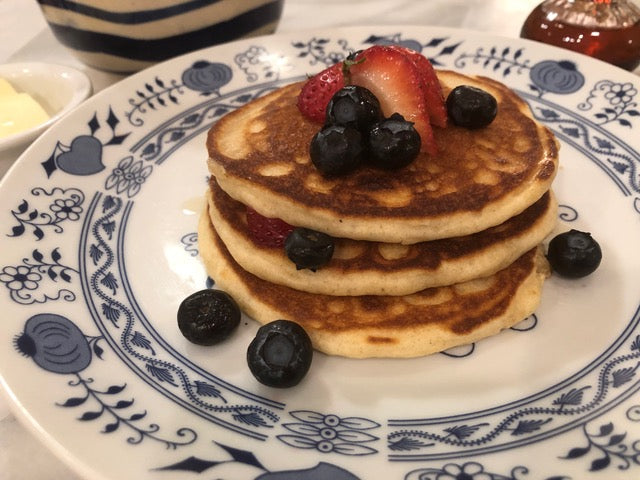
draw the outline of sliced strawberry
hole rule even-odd
[[[351,83],[367,88],[378,98],[384,115],[388,117],[397,112],[401,114],[407,121],[412,121],[421,138],[421,150],[433,155],[437,154],[437,148],[430,123],[426,102],[426,96],[421,74],[414,62],[410,60],[408,56],[394,47],[376,45],[364,51],[356,58],[357,62],[350,66]]]
[[[319,123],[324,123],[326,116],[326,109],[329,102],[333,95],[345,85],[343,70],[343,63],[339,62],[327,68],[309,79],[304,85],[298,97],[297,105],[301,113],[306,117]]]
[[[418,68],[422,77],[422,81],[425,88],[425,96],[427,103],[427,108],[431,124],[442,128],[446,127],[448,116],[443,92],[435,71],[431,63],[428,59],[418,52],[398,45],[395,45],[390,48],[394,48],[405,54]]]
[[[282,248],[287,237],[295,228],[282,220],[277,218],[269,218],[262,215],[250,207],[247,207],[246,215],[249,233],[252,239],[261,246]]]

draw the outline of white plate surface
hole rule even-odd
[[[280,35],[242,41],[189,54],[134,75],[89,100],[45,133],[19,160],[0,186],[0,306],[0,375],[18,413],[56,453],[89,479],[446,479],[640,478],[640,314],[639,310],[640,168],[640,78],[587,57],[529,42],[443,28],[383,26]],[[196,225],[207,176],[204,140],[208,128],[223,114],[272,89],[298,79],[375,42],[397,42],[419,49],[438,67],[485,75],[507,83],[528,101],[535,116],[554,131],[562,143],[561,168],[554,188],[561,204],[558,231],[574,228],[592,232],[605,252],[600,270],[588,278],[572,281],[550,278],[537,314],[501,334],[468,347],[412,360],[352,360],[316,355],[309,374],[298,388],[280,390],[259,386],[246,367],[245,351],[258,326],[247,318],[230,341],[213,349],[191,345],[179,335],[175,317],[180,300],[208,283],[197,254]]]

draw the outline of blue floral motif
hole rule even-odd
[[[160,107],[165,107],[169,105],[179,103],[178,96],[184,93],[183,86],[177,80],[173,79],[167,82],[157,77],[153,81],[144,83],[144,88],[136,89],[136,97],[128,99],[132,108],[124,114],[131,125],[138,127],[144,125],[144,121],[141,116],[147,113],[149,109],[156,110]]]
[[[197,242],[198,239],[197,232],[192,232],[184,235],[180,240],[186,252],[190,253],[191,257],[195,257],[199,254]]]
[[[475,342],[470,344],[462,345],[450,348],[444,351],[440,352],[440,354],[451,358],[463,358],[471,356],[475,351]],[[527,332],[532,330],[538,325],[538,319],[536,314],[534,313],[511,327],[510,330],[521,332]]]
[[[627,440],[627,432],[621,433],[615,429],[615,425],[611,422],[600,425],[596,432],[589,431],[589,425],[583,425],[582,430],[587,441],[587,445],[572,448],[562,459],[580,459],[587,456],[597,456],[591,461],[589,471],[598,472],[614,466],[619,470],[628,470],[632,465],[640,467],[640,439]],[[629,420],[636,422],[640,421],[640,406],[636,405],[627,410],[626,415]]]
[[[466,67],[469,60],[474,64],[481,64],[483,68],[490,68],[495,72],[501,71],[503,78],[515,71],[516,74],[521,74],[526,70],[531,69],[530,60],[521,58],[524,52],[524,48],[513,50],[509,47],[506,47],[501,50],[495,47],[490,48],[487,53],[485,47],[478,47],[474,53],[463,53],[458,56],[454,62],[455,67],[462,69]]]
[[[55,216],[58,221],[62,221],[66,220],[77,221],[80,217],[81,212],[82,214],[82,208],[72,199],[56,199],[50,207]]]
[[[276,88],[277,84],[273,83],[265,86],[258,86],[252,91],[248,91],[230,96],[221,96],[210,99],[175,117],[170,122],[155,130],[141,142],[133,146],[130,150],[132,154],[122,159],[105,180],[105,190],[115,190],[116,194],[126,194],[128,198],[132,198],[139,193],[144,183],[154,170],[152,163],[158,166],[178,147],[209,128],[212,122],[242,105]]]
[[[572,222],[577,220],[579,216],[578,211],[574,208],[568,205],[560,204],[558,207],[558,215],[560,220],[567,222]]]
[[[2,273],[0,273],[0,282],[4,283],[9,290],[13,292],[18,292],[22,290],[36,290],[42,277],[39,273],[35,272],[28,266],[19,266],[15,267],[11,266],[3,267]]]
[[[321,64],[325,66],[330,66],[345,59],[348,54],[353,50],[348,47],[348,41],[340,39],[336,41],[341,50],[333,50],[327,51],[327,48],[331,43],[330,39],[313,37],[307,41],[301,41],[293,42],[292,46],[298,50],[297,57],[309,59],[309,65],[314,65]]]
[[[462,345],[450,348],[444,351],[440,352],[440,354],[448,357],[455,358],[464,358],[469,356],[473,354],[475,350],[475,343],[470,343],[472,344]]]
[[[564,61],[547,60],[535,64],[531,69],[529,75],[533,85],[530,87],[537,92],[541,96],[546,92],[561,94],[568,94],[573,93],[581,89],[585,82],[584,75],[577,70],[577,66],[573,62],[564,60]]]
[[[65,222],[74,222],[78,220],[83,212],[83,203],[85,199],[83,192],[75,188],[64,189],[56,187],[48,191],[43,188],[38,187],[31,190],[32,197],[40,197],[29,200],[23,199],[19,206],[10,212],[18,224],[12,227],[12,233],[7,236],[16,237],[24,235],[27,226],[31,228],[33,234],[38,241],[45,237],[45,228],[50,227],[56,233],[62,233],[65,229],[60,225]]]
[[[230,67],[202,60],[185,69],[180,80],[152,79],[132,97],[127,118],[134,127],[144,124],[144,113],[179,103],[181,95],[215,96],[174,117],[142,139],[116,167],[104,163],[104,146],[121,144],[128,136],[117,131],[118,119],[110,108],[107,123],[112,131],[101,127],[97,113],[89,123],[90,133],[56,145],[51,157],[42,164],[49,178],[57,170],[72,175],[91,175],[104,170],[108,195],[97,194],[95,202],[103,216],[85,221],[87,244],[80,256],[89,266],[76,269],[65,265],[58,250],[36,250],[20,264],[4,266],[0,271],[0,284],[16,302],[27,303],[56,298],[43,294],[43,285],[72,284],[82,270],[92,317],[101,330],[101,337],[87,337],[67,318],[48,313],[30,318],[15,340],[15,348],[45,371],[73,377],[68,386],[80,393],[57,404],[61,410],[81,409],[81,422],[102,422],[104,434],[128,430],[136,433],[126,440],[133,445],[149,438],[173,448],[195,442],[197,434],[189,429],[177,430],[178,441],[163,439],[156,424],[138,428],[150,415],[127,396],[124,383],[100,387],[86,373],[92,360],[103,358],[102,342],[117,346],[121,358],[160,392],[167,391],[188,409],[235,433],[280,428],[278,440],[292,447],[342,455],[367,455],[376,453],[378,437],[370,434],[381,425],[363,418],[345,418],[313,412],[290,412],[296,422],[278,425],[279,418],[258,399],[210,375],[200,375],[176,362],[136,306],[117,258],[119,233],[126,222],[127,200],[136,196],[156,167],[185,142],[204,131],[218,117],[275,87],[281,70],[274,66],[272,55],[260,46],[236,55],[234,71],[242,70],[250,82],[268,80],[258,88],[240,90],[223,96],[220,92],[231,79]],[[409,457],[428,449],[454,445],[465,454],[484,445],[501,448],[496,436],[535,439],[553,433],[554,423],[564,417],[576,417],[604,406],[617,393],[638,381],[638,348],[632,346],[630,353],[613,359],[602,368],[597,382],[567,387],[523,413],[483,418],[478,421],[451,421],[432,437],[423,425],[387,443],[393,453],[410,452]],[[584,78],[572,62],[545,61],[531,66],[522,49],[479,49],[476,56],[459,56],[461,63],[473,57],[475,63],[504,76],[528,72],[534,95],[573,93],[583,87]],[[622,425],[593,421],[583,427],[585,441],[561,457],[576,463],[582,461],[593,471],[612,469],[624,470],[640,464],[640,440],[628,439]],[[559,134],[583,144],[581,150],[601,159],[619,176],[637,179],[636,159],[602,129],[595,136],[587,119],[568,116],[554,107],[534,109],[541,119],[556,126]],[[14,225],[9,237],[34,235],[37,240],[63,230],[84,216],[84,194],[80,193],[75,199],[59,194],[47,197],[44,208],[29,197],[12,210]],[[356,479],[354,475],[336,465],[323,462],[304,470],[268,471],[251,452],[217,444],[226,455],[213,461],[186,455],[183,461],[157,470],[203,473],[223,464],[237,462],[263,470],[255,480]],[[600,125],[612,123],[628,128],[637,115],[637,88],[626,82],[603,81],[596,84],[585,104]],[[509,473],[497,474],[475,460],[412,470],[404,480],[519,480],[529,472],[526,467],[516,467]],[[370,36],[370,43],[399,44],[425,53],[437,67],[447,55],[460,52],[463,42],[446,37],[423,41],[398,35]],[[344,58],[349,49],[346,41],[316,38],[293,47],[311,64],[329,65]],[[195,232],[180,238],[186,252],[197,256]],[[560,218],[568,222],[577,219],[577,212],[569,206],[561,206]],[[48,323],[55,326],[56,336],[45,338],[40,328]],[[57,347],[62,363],[45,351]],[[62,298],[71,301],[76,296],[68,290]],[[640,214],[640,198],[635,198],[634,207]],[[250,427],[246,430],[232,428],[234,423]],[[392,454],[390,460],[406,460]],[[263,441],[269,437],[254,435]]]
[[[167,150],[171,151],[197,134],[207,130],[215,120],[254,99],[275,88],[274,86],[257,87],[255,91],[247,92],[229,97],[222,96],[205,102],[173,119],[171,123],[156,131],[140,146],[139,157],[145,161],[152,161],[156,164],[161,164],[168,155]],[[136,148],[133,153],[138,153]]]
[[[23,258],[22,265],[12,265],[3,267],[0,271],[0,283],[6,287],[12,300],[17,303],[27,305],[61,299],[68,301],[74,301],[76,297],[74,293],[66,288],[58,288],[59,280],[70,286],[73,276],[79,272],[74,268],[64,265],[60,262],[62,257],[56,247],[50,254],[51,260],[45,260],[45,256],[37,249],[33,250],[30,258]]]
[[[280,419],[271,408],[283,408],[276,402],[262,400],[251,394],[243,394],[238,388],[229,386],[212,375],[193,371],[176,362],[166,346],[157,340],[158,334],[152,331],[148,320],[141,315],[140,309],[125,292],[130,290],[126,277],[117,267],[119,263],[117,255],[122,251],[122,237],[118,232],[124,227],[133,203],[116,196],[97,194],[88,213],[89,220],[85,222],[87,244],[82,256],[85,260],[82,270],[92,294],[88,299],[94,320],[109,341],[118,345],[120,354],[137,367],[139,373],[157,390],[196,410],[204,417],[219,425],[254,438],[265,439],[266,435],[254,430],[271,428]]]
[[[205,96],[214,95],[219,96],[221,88],[230,82],[234,74],[228,65],[221,63],[213,63],[206,60],[199,60],[183,71],[180,82],[174,79],[166,80],[156,77],[153,81],[145,83],[143,87],[136,90],[136,96],[129,99],[130,110],[126,112],[125,116],[132,125],[138,127],[144,125],[143,115],[152,110],[178,104],[180,95],[185,94],[185,88]]]
[[[282,471],[268,471],[252,452],[228,446],[214,442],[224,453],[226,458],[210,460],[192,456],[176,463],[158,468],[157,471],[189,472],[201,474],[226,464],[236,463],[253,467],[264,471],[253,479],[256,480],[359,480],[356,476],[342,468],[322,461],[312,468]]]
[[[603,125],[608,123],[615,122],[625,127],[633,127],[629,117],[636,117],[640,116],[640,112],[637,108],[639,104],[634,100],[639,91],[629,82],[622,83],[609,80],[601,80],[595,84],[587,99],[578,105],[579,109],[585,111],[591,110],[596,102],[604,104],[600,110],[594,115],[598,122]]]
[[[341,418],[335,415],[326,415],[311,411],[294,411],[289,414],[302,423],[287,423],[282,426],[295,435],[280,435],[276,437],[281,441],[292,447],[304,449],[314,449],[322,453],[328,453],[333,452],[345,455],[366,455],[377,453],[376,449],[362,444],[377,441],[379,438],[364,431],[378,428],[380,424],[368,419],[357,417]]]
[[[112,145],[121,145],[131,133],[117,134],[116,130],[120,121],[110,107],[106,119],[106,123],[109,129],[106,140],[101,140],[98,135],[103,128],[96,113],[87,124],[90,130],[90,134],[78,135],[67,145],[58,141],[51,155],[42,164],[48,178],[58,169],[68,174],[80,176],[92,175],[104,170],[103,157],[103,148]]]
[[[494,47],[486,51],[484,47],[479,47],[474,53],[463,53],[455,60],[454,65],[459,68],[465,68],[468,60],[475,64],[481,64],[483,68],[489,68],[494,72],[500,72],[504,78],[514,72],[519,75],[528,70],[531,83],[528,87],[542,97],[545,93],[568,94],[576,92],[584,86],[585,80],[584,76],[578,69],[577,65],[573,62],[565,60],[560,61],[552,60],[547,60],[531,65],[529,59],[522,59],[525,49],[521,48],[513,50],[509,46],[502,49]]]
[[[189,68],[184,71],[182,75],[182,81],[184,86],[203,95],[209,95],[214,94],[219,95],[220,88],[229,83],[232,79],[233,73],[230,67],[225,64],[216,62],[212,63],[206,60],[202,60],[196,62]]]
[[[147,411],[137,411],[133,413],[125,413],[136,401],[129,398],[116,401],[110,399],[125,390],[126,385],[112,385],[105,390],[97,389],[91,386],[94,380],[85,378],[80,374],[90,366],[93,353],[100,359],[104,351],[97,345],[101,337],[86,337],[72,321],[65,317],[50,313],[43,313],[31,317],[25,322],[24,331],[14,339],[14,346],[19,353],[30,358],[41,368],[52,373],[65,375],[70,374],[76,378],[68,383],[72,387],[83,388],[83,395],[68,398],[57,406],[65,408],[83,407],[85,411],[78,419],[84,422],[102,419],[107,422],[102,429],[103,434],[113,433],[122,427],[134,432],[134,436],[129,436],[126,441],[131,444],[137,444],[147,439],[163,442],[167,447],[175,448],[193,443],[197,437],[196,432],[188,428],[181,428],[175,433],[181,440],[166,440],[155,434],[161,429],[157,424],[152,423],[146,429],[136,425],[148,415]]]
[[[125,193],[130,198],[134,197],[140,190],[146,180],[151,174],[153,170],[153,165],[145,165],[141,160],[135,161],[133,156],[127,156],[121,160],[108,177],[105,182],[105,190],[115,189],[117,194]]]
[[[472,422],[468,417],[463,420],[443,419],[439,426],[440,431],[435,431],[437,423],[425,421],[423,429],[401,429],[388,434],[388,448],[396,453],[390,457],[394,459],[402,459],[405,452],[411,452],[434,448],[438,445],[454,446],[462,450],[470,449],[477,450],[495,443],[498,438],[507,435],[520,442],[525,438],[533,438],[559,426],[557,420],[583,415],[603,405],[608,398],[617,394],[627,388],[636,380],[640,366],[640,335],[637,335],[629,345],[629,353],[623,353],[606,361],[596,376],[598,384],[594,386],[586,385],[580,388],[573,386],[554,394],[555,398],[544,398],[544,403],[520,408],[508,414],[494,416],[486,415],[478,418],[478,422]],[[410,425],[415,427],[422,426],[421,420],[389,420],[390,426]],[[411,459],[421,458],[425,460],[439,458],[442,452],[438,451],[431,455],[425,454],[421,456],[411,453]],[[613,428],[600,432],[605,436],[611,434]],[[614,444],[620,443],[624,437],[615,437]],[[567,457],[572,458],[579,456],[576,450]],[[588,447],[583,447],[582,454],[588,453]],[[637,459],[640,460],[640,450],[633,455],[638,454]],[[587,397],[586,392],[592,393]]]
[[[525,332],[533,330],[538,324],[538,316],[534,313],[511,327],[510,328],[511,330],[521,332]]]
[[[366,39],[363,43],[383,45],[398,45],[416,51],[425,55],[434,66],[439,67],[444,65],[442,57],[453,54],[456,50],[463,42],[461,41],[454,41],[447,37],[436,37],[424,42],[414,38],[403,38],[401,33],[387,35],[372,35]]]
[[[396,34],[384,35],[370,35],[363,43],[382,45],[396,45],[404,47],[414,51],[421,52],[424,46],[427,45],[436,46],[446,39],[442,38],[434,39],[425,44],[419,40],[412,38],[403,38],[402,33],[394,33]]]
[[[26,321],[23,333],[15,339],[14,345],[17,350],[24,355],[33,359],[38,366],[50,372],[61,374],[78,373],[87,368],[91,361],[91,352],[89,343],[76,325],[65,317],[55,314],[46,313],[33,316]]]
[[[483,465],[477,462],[471,461],[462,464],[454,463],[448,463],[440,468],[421,468],[411,471],[406,475],[404,480],[519,480],[523,478],[522,475],[526,475],[529,471],[526,467],[520,466],[514,467],[508,475],[494,473],[487,471]],[[546,480],[569,480],[569,477],[561,476],[556,476],[551,479]]]
[[[270,81],[276,81],[280,76],[280,71],[286,69],[291,68],[286,56],[271,54],[262,46],[252,46],[247,50],[238,54],[233,58],[236,64],[245,74],[247,81],[251,83],[261,80]]]
[[[610,84],[610,88],[604,95],[606,99],[608,99],[610,104],[614,106],[623,105],[628,105],[632,100],[638,92],[636,88],[629,82],[624,83],[614,83]]]
[[[576,118],[569,112],[554,105],[544,105],[531,109],[536,119],[551,125],[557,135],[581,151],[588,158],[592,159],[606,170],[611,169],[610,175],[627,195],[633,191],[640,193],[640,179],[637,174],[639,167],[640,156],[626,144],[617,139],[601,129],[596,129],[593,125]]]

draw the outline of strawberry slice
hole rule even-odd
[[[384,115],[388,117],[397,112],[401,114],[406,120],[414,123],[414,127],[421,136],[421,150],[433,155],[437,154],[437,148],[430,123],[427,107],[426,94],[422,76],[419,69],[413,61],[403,52],[394,47],[376,45],[360,53],[356,58],[356,62],[350,66],[351,83],[367,88],[378,98]]]
[[[329,102],[333,95],[339,90],[344,87],[345,83],[343,72],[343,61],[325,69],[309,79],[304,85],[298,97],[297,106],[302,114],[313,121],[320,123],[324,123],[326,116],[326,109]]]
[[[262,215],[250,207],[247,207],[246,215],[248,227],[248,231],[252,239],[261,246],[282,248],[288,235],[293,231],[294,227],[278,218],[269,218]]]
[[[407,56],[416,66],[420,72],[425,90],[425,96],[427,104],[427,108],[431,124],[442,128],[446,127],[448,118],[444,95],[435,71],[431,63],[428,59],[418,52],[398,45],[389,46],[396,49]]]

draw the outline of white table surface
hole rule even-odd
[[[286,0],[283,16],[277,32],[289,32],[317,28],[350,25],[385,24],[414,24],[448,26],[489,32],[493,34],[517,37],[521,26],[529,12],[538,4],[538,0]],[[0,64],[6,63],[32,61],[43,61],[71,66],[87,73],[92,82],[94,93],[99,91],[121,79],[121,76],[101,72],[82,65],[57,42],[49,30],[35,0],[0,0]],[[0,393],[0,480],[81,480],[78,476],[61,462],[40,443],[35,433],[22,426],[11,412],[10,400]],[[20,149],[8,152],[0,152],[0,179],[21,154]],[[634,72],[640,74],[640,68]]]

